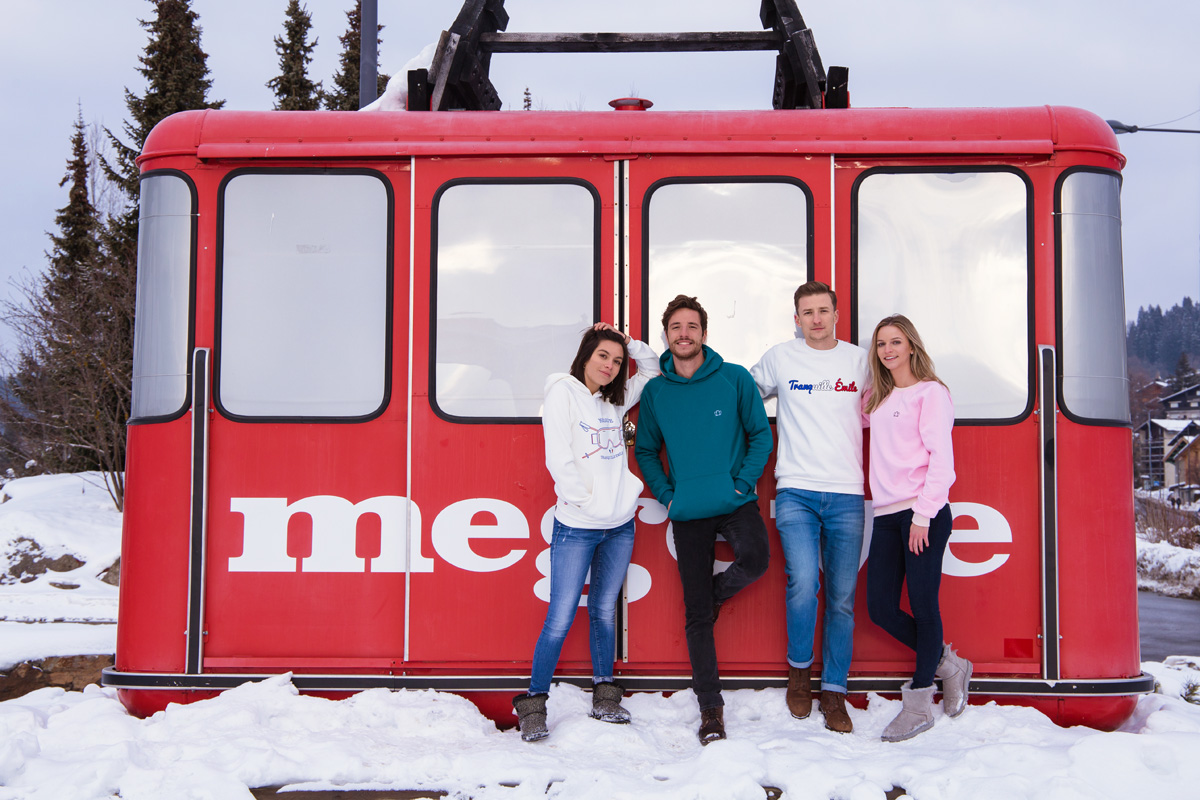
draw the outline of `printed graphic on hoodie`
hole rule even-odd
[[[606,460],[624,455],[624,437],[621,425],[610,424],[600,427],[593,427],[580,420],[580,428],[589,433],[591,444],[595,446],[594,450],[583,454],[582,458],[587,459],[599,453],[601,458]],[[600,422],[611,422],[611,420],[601,419]]]

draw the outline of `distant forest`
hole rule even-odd
[[[1181,354],[1186,354],[1191,366],[1196,367],[1200,356],[1200,307],[1186,296],[1181,302],[1164,312],[1160,306],[1139,307],[1136,321],[1128,324],[1126,342],[1131,372],[1140,372],[1149,377],[1169,377],[1174,375],[1180,363]]]

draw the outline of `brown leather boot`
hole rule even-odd
[[[706,745],[714,741],[725,739],[726,735],[723,720],[723,707],[717,707],[701,710],[701,723],[698,733],[698,737],[702,745]]]
[[[812,693],[810,679],[811,667],[797,668],[789,665],[788,684],[786,695],[786,701],[789,711],[794,718],[805,719],[810,715],[812,707]]]
[[[820,708],[825,718],[825,727],[830,730],[841,733],[851,733],[853,729],[852,722],[845,706],[846,695],[842,693],[822,690],[820,697]]]

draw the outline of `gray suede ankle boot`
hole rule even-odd
[[[942,680],[944,710],[949,717],[954,718],[962,713],[968,703],[969,684],[973,669],[971,662],[957,655],[949,644],[945,644],[941,661],[934,675]]]
[[[621,685],[611,681],[607,681],[593,685],[593,705],[590,713],[591,717],[609,723],[626,724],[631,721],[631,715],[620,703],[625,691]]]
[[[910,680],[901,687],[903,704],[902,710],[883,732],[881,739],[886,742],[896,742],[909,739],[933,727],[933,696],[937,686],[932,685],[919,689],[912,689]]]
[[[547,693],[523,694],[514,697],[512,703],[518,717],[522,739],[526,742],[533,742],[547,737],[549,732],[546,723],[547,715],[546,711]]]

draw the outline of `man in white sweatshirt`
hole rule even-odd
[[[784,551],[787,575],[786,605],[789,675],[786,702],[793,717],[805,719],[812,711],[811,671],[820,584],[819,570],[824,572],[825,607],[823,621],[820,707],[828,729],[848,733],[853,727],[844,705],[853,639],[853,608],[864,533],[864,492],[861,400],[870,376],[866,350],[835,338],[837,295],[826,283],[811,281],[797,288],[794,297],[797,338],[772,347],[750,371],[764,399],[777,396],[778,448],[776,466],[776,524]]]

